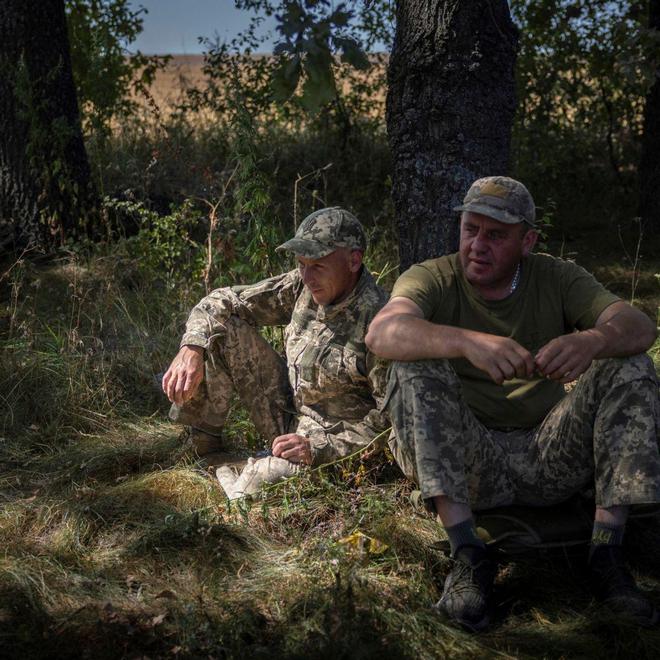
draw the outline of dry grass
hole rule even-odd
[[[0,452],[0,650],[5,658],[143,657],[289,658],[588,657],[659,657],[660,631],[640,631],[612,618],[592,600],[578,570],[559,558],[504,565],[494,592],[501,613],[488,633],[473,637],[447,625],[432,609],[447,569],[447,559],[433,546],[443,533],[436,523],[417,510],[409,499],[411,487],[392,465],[379,461],[318,472],[267,490],[260,501],[228,504],[203,463],[188,458],[177,439],[178,429],[164,420],[165,404],[154,381],[175,349],[183,312],[201,292],[194,288],[164,289],[140,263],[108,254],[103,257],[17,265],[2,282],[0,395],[3,401]],[[642,582],[660,601],[660,564],[654,549],[660,541],[660,524],[652,519],[627,534],[631,556]],[[657,305],[651,286],[657,264],[643,262],[638,295]],[[368,545],[349,541],[356,530],[388,546],[371,554]],[[607,271],[616,285],[624,262],[613,262]],[[232,427],[239,436],[251,431],[239,418]]]

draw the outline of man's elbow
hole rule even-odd
[[[656,325],[649,319],[648,323],[646,326],[645,331],[642,335],[643,339],[642,339],[644,346],[643,350],[645,351],[651,348],[654,344],[658,337],[658,329]]]
[[[377,320],[375,320],[370,324],[365,337],[365,342],[368,349],[370,351],[375,355],[379,357],[385,357],[382,352],[384,350],[383,333],[383,324]]]
[[[377,334],[374,329],[374,323],[372,322],[368,328],[365,338],[365,343],[369,351],[377,355],[379,354],[376,351],[378,344]]]

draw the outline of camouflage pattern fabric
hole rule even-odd
[[[276,248],[276,251],[289,250],[299,256],[312,259],[318,259],[328,255],[338,248],[342,247],[356,250],[365,251],[367,246],[366,236],[361,225],[355,216],[349,212],[339,207],[331,207],[318,210],[309,215],[304,219],[293,238]]]
[[[291,391],[287,378],[287,368],[284,360],[259,333],[257,329],[236,316],[230,316],[224,324],[223,339],[212,342],[206,351],[205,377],[194,397],[182,406],[172,405],[169,417],[173,421],[189,425],[219,436],[226,421],[234,393],[238,394],[241,403],[246,407],[255,426],[263,437],[271,439],[289,432],[295,414]]]
[[[429,360],[392,363],[386,399],[394,431],[389,446],[405,474],[419,483],[424,499],[443,495],[478,510],[513,504],[530,505],[549,505],[561,502],[587,487],[595,487],[596,505],[604,507],[660,502],[660,456],[658,450],[658,431],[660,427],[660,403],[657,378],[651,361],[645,354],[625,358],[595,360],[572,390],[554,407],[538,427],[530,429],[491,430],[479,422],[462,398],[460,381],[447,360]]]
[[[386,386],[386,366],[367,351],[364,340],[368,325],[387,299],[387,295],[377,284],[364,268],[357,285],[345,300],[335,305],[317,305],[302,284],[298,270],[249,286],[215,290],[191,311],[182,343],[203,346],[207,354],[205,382],[196,396],[181,407],[172,406],[171,419],[217,434],[225,422],[232,392],[236,391],[261,434],[270,442],[278,435],[294,431],[309,438],[314,465],[326,463],[349,454],[364,446],[389,425],[386,415],[377,410]],[[285,324],[286,360],[282,359],[258,333],[258,326]]]
[[[453,211],[463,211],[481,214],[507,224],[514,224],[525,222],[534,228],[536,211],[532,196],[523,184],[511,178],[502,176],[490,176],[479,179],[472,184],[465,197],[462,205],[454,208]]]

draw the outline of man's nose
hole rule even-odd
[[[482,252],[486,249],[486,245],[485,236],[483,232],[479,231],[474,237],[471,244],[471,249],[476,252]]]

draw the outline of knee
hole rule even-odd
[[[630,356],[614,358],[608,358],[595,361],[592,366],[596,378],[605,385],[613,388],[628,383],[641,380],[649,380],[657,382],[657,375],[652,361],[647,354],[642,353]]]
[[[401,385],[407,384],[413,381],[417,382],[432,381],[435,387],[441,386],[457,387],[459,384],[459,378],[447,359],[438,359],[436,360],[421,360],[405,362],[401,361],[395,361],[391,363],[389,370],[388,379],[391,384],[395,383]]]

